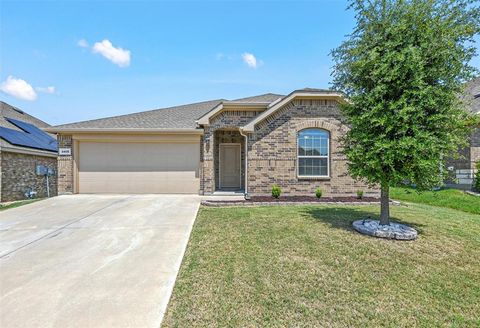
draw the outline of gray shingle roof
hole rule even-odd
[[[256,96],[243,98],[235,99],[231,101],[238,102],[252,103],[259,102],[265,102],[270,103],[280,98],[284,97],[284,95],[275,94],[271,93],[266,93],[268,94],[264,94]]]
[[[192,129],[196,128],[196,121],[222,102],[228,102],[228,100],[221,99],[202,102],[147,111],[124,115],[91,120],[55,126],[52,130],[85,129]],[[260,95],[232,100],[233,102],[254,103],[270,103],[286,96],[270,93]],[[330,90],[314,89],[303,89],[299,91],[334,92]]]
[[[55,126],[55,128],[62,129],[93,129],[97,128],[116,129],[150,129],[148,128],[157,129],[189,129],[196,128],[195,121],[223,101],[222,99],[208,101],[166,108],[147,111],[124,115],[91,120],[74,123]]]
[[[480,77],[478,77],[466,83],[466,99],[469,105],[470,110],[474,113],[480,113]]]

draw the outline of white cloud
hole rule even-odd
[[[53,86],[49,86],[47,87],[36,87],[35,89],[39,92],[50,94],[55,94],[56,92],[56,88]]]
[[[245,53],[242,54],[242,58],[243,60],[247,65],[248,66],[252,68],[257,68],[259,63],[258,63],[257,59],[253,54],[245,52]]]
[[[83,48],[87,48],[89,46],[87,41],[84,39],[80,39],[77,43],[78,46]]]
[[[18,79],[12,76],[8,76],[6,80],[0,84],[0,91],[1,91],[14,97],[24,100],[32,101],[36,99],[37,95],[35,91],[31,85],[22,79]]]
[[[106,58],[112,62],[120,67],[125,67],[129,66],[130,62],[130,51],[123,49],[119,47],[115,48],[109,40],[105,39],[105,40],[95,43],[92,49],[93,53],[99,53]]]

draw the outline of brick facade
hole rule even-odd
[[[204,128],[204,134],[201,147],[201,176],[201,187],[200,194],[212,194],[218,187],[218,144],[220,141],[217,136],[221,133],[220,131],[236,131],[235,143],[242,139],[242,153],[244,153],[243,141],[244,137],[239,138],[238,127],[246,124],[259,114],[261,112],[253,111],[224,111],[212,118],[209,125]],[[241,170],[243,171],[244,166],[244,162],[242,159],[242,166]],[[242,188],[244,188],[243,183],[242,181]],[[243,154],[241,158],[245,158]],[[234,141],[232,138],[230,141]]]
[[[347,173],[347,161],[342,151],[339,139],[347,130],[347,126],[343,123],[338,103],[333,100],[296,99],[286,105],[257,125],[254,132],[248,134],[247,156],[245,156],[245,137],[239,133],[239,128],[250,122],[262,112],[261,110],[230,109],[221,112],[210,119],[210,124],[204,126],[204,133],[201,138],[199,175],[200,179],[200,193],[207,195],[219,190],[219,143],[241,143],[241,188],[245,189],[245,160],[248,164],[247,177],[248,193],[254,195],[270,195],[272,184],[279,184],[284,195],[313,195],[316,188],[320,187],[325,196],[354,196],[358,190],[363,190],[366,196],[378,196],[380,190],[368,188],[364,183],[354,181]],[[298,178],[297,173],[297,135],[300,130],[314,127],[326,130],[330,133],[330,178]],[[72,156],[60,156],[58,160],[58,194],[74,193],[74,168],[73,155],[75,151],[72,137],[68,135],[58,135],[59,148],[72,148]]]
[[[285,195],[313,195],[316,188],[320,187],[325,196],[339,196],[354,195],[357,190],[363,190],[366,195],[378,195],[378,190],[369,188],[363,183],[355,181],[347,174],[347,161],[341,150],[339,138],[345,133],[347,128],[342,121],[337,101],[327,100],[295,100],[282,108],[258,125],[254,133],[248,134],[247,160],[248,164],[248,193],[252,195],[270,195],[272,184],[278,184]],[[302,129],[315,127],[326,130],[330,133],[330,178],[297,178],[297,133]],[[208,194],[218,189],[218,162],[215,143],[212,147],[211,141],[218,141],[214,133],[226,129],[237,129],[252,120],[259,113],[250,111],[225,111],[211,119],[211,124],[205,127],[205,141],[203,145],[203,193]]]
[[[30,189],[37,192],[36,197],[40,198],[47,197],[46,179],[45,176],[40,176],[36,175],[36,165],[43,165],[53,169],[56,174],[57,168],[57,158],[30,154],[7,152],[0,152],[1,172],[1,186],[0,201],[5,202],[26,199],[25,192]],[[49,177],[50,196],[57,196],[57,178],[55,174]]]
[[[71,156],[58,156],[58,194],[69,194],[74,193],[73,158],[74,151],[72,137],[69,135],[58,135],[57,138],[59,148],[71,148]]]

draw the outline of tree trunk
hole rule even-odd
[[[389,201],[389,187],[388,183],[382,183],[381,188],[381,203],[380,224],[383,225],[389,225],[390,223]]]

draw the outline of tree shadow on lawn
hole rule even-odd
[[[352,228],[352,223],[357,220],[366,219],[371,219],[378,220],[380,216],[376,213],[369,212],[354,208],[336,207],[309,207],[302,211],[306,216],[315,220],[325,222],[334,228],[341,229],[353,232],[357,232]],[[425,224],[414,223],[403,220],[397,217],[391,217],[391,222],[400,223],[407,225],[417,230],[419,235],[423,233],[423,228]]]

